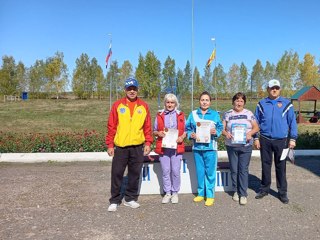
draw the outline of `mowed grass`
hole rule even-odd
[[[23,133],[43,133],[66,132],[83,132],[86,130],[94,130],[102,134],[106,134],[106,125],[110,107],[109,100],[72,100],[68,99],[58,100],[55,99],[37,100],[30,99],[26,101],[0,103],[0,132]],[[144,99],[149,104],[151,113],[153,123],[157,111],[163,107],[163,100],[159,103],[157,99]],[[218,102],[212,101],[212,108],[217,109],[222,113],[232,107],[231,100],[219,100]],[[191,99],[182,99],[180,105],[181,110],[188,116],[191,110]],[[320,125],[299,125],[299,132],[310,131],[308,132],[320,131]],[[257,101],[248,101],[246,107],[254,112]],[[194,99],[194,109],[199,106],[198,100]]]

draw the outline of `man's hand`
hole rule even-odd
[[[255,148],[259,150],[260,148],[260,143],[259,139],[255,139],[254,142],[254,144]]]
[[[150,146],[145,145],[144,148],[144,156],[147,156],[150,152],[151,150]]]
[[[289,148],[292,149],[296,146],[296,142],[294,140],[290,140],[289,143]]]
[[[107,152],[109,156],[112,156],[113,158],[114,154],[114,148],[112,147],[113,148],[108,148]]]

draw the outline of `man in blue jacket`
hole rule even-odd
[[[296,145],[297,133],[297,124],[293,106],[290,100],[280,96],[280,82],[275,79],[269,81],[267,87],[268,97],[259,101],[256,108],[255,115],[260,128],[260,138],[255,138],[255,145],[260,151],[262,166],[262,177],[260,190],[257,194],[255,198],[260,199],[268,195],[270,189],[271,181],[272,153],[274,158],[278,196],[281,202],[285,204],[289,203],[287,192],[286,167],[286,160],[280,160],[283,149],[288,147],[293,149]]]

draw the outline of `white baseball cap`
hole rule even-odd
[[[280,86],[280,82],[278,80],[274,79],[270,80],[268,83],[268,87],[271,88],[275,86],[281,87]]]

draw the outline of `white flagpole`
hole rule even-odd
[[[110,109],[111,111],[112,103],[112,76],[111,74],[110,80],[110,84],[109,95]],[[108,46],[112,46],[112,34],[110,33],[107,35],[110,36],[110,45]],[[110,64],[108,65],[112,65],[111,64],[112,53],[109,59]]]
[[[192,0],[192,32],[191,41],[192,39],[191,56],[191,72],[192,70],[191,77],[192,77],[191,82],[192,83],[191,90],[191,111],[193,111],[194,107],[193,102],[194,94],[193,89],[194,91],[194,76],[193,78],[194,70],[194,38],[194,0]]]

